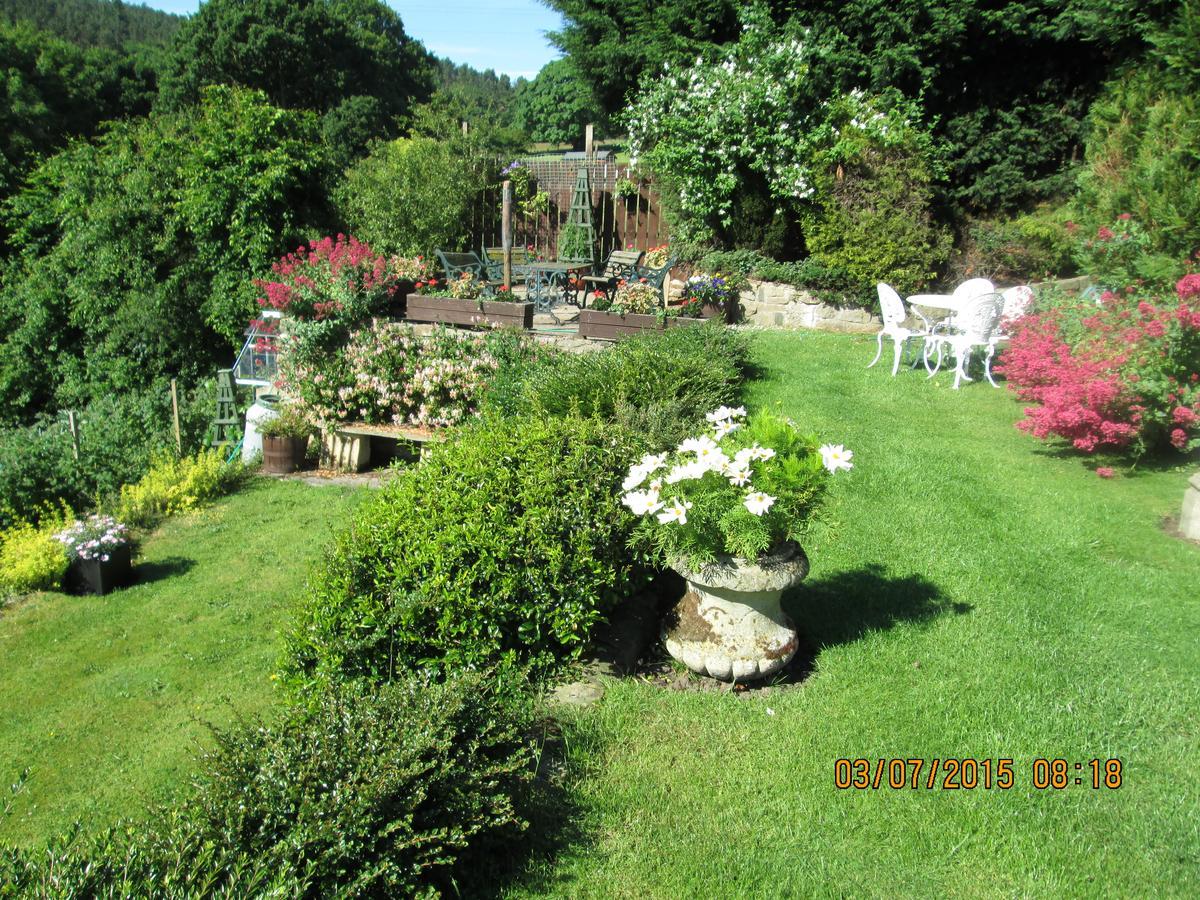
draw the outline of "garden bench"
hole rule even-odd
[[[503,270],[504,251],[502,247],[484,247],[481,257],[486,267],[488,279],[497,283],[502,282],[504,277]],[[511,251],[512,257],[511,274],[513,283],[526,278],[530,272],[530,266],[537,261],[536,256],[526,248],[513,247]]]
[[[359,473],[372,465],[372,448],[383,449],[382,442],[388,442],[393,445],[403,443],[416,445],[419,456],[425,455],[425,445],[431,442],[444,442],[444,434],[432,430],[401,426],[371,425],[360,423],[349,423],[339,426],[325,436],[322,451],[322,464],[331,468]],[[397,457],[396,446],[390,446],[386,458],[380,459],[377,451],[375,455],[377,462],[386,462]]]
[[[664,303],[666,299],[665,281],[670,271],[677,261],[677,257],[669,257],[661,267],[651,268],[639,265],[635,269],[635,277],[645,282],[659,291]]]
[[[644,255],[644,251],[632,250],[616,250],[611,252],[600,275],[583,276],[582,280],[587,290],[600,291],[611,301],[618,283],[623,280],[631,280],[638,277],[636,273]]]
[[[435,251],[444,271],[447,282],[457,280],[465,273],[469,273],[484,283],[484,295],[490,295],[494,293],[494,286],[489,278],[489,266],[474,251],[460,252],[445,252],[439,249]]]

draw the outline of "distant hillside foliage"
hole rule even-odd
[[[12,22],[25,22],[80,46],[119,49],[130,44],[141,44],[162,47],[169,46],[185,17],[170,14],[139,4],[125,3],[120,0],[0,0],[0,19]]]

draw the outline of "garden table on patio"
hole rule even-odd
[[[537,262],[528,264],[526,278],[527,298],[535,303],[535,312],[551,312],[555,300],[566,298],[568,280],[573,276],[580,276],[590,273],[592,266],[589,262],[573,261],[558,261],[556,262]]]

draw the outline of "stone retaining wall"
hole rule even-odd
[[[791,329],[812,329],[830,331],[874,334],[882,328],[882,319],[866,310],[854,308],[841,308],[824,303],[808,292],[791,285],[750,279],[750,286],[741,293],[740,300],[745,323],[768,328]],[[668,298],[673,299],[680,297],[684,284],[682,280],[674,279],[670,284]]]

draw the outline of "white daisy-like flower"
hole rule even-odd
[[[710,449],[706,447],[701,448],[696,452],[697,458],[697,463],[703,466],[706,471],[721,471],[723,467],[729,464],[729,457],[715,446]]]
[[[661,453],[659,454],[645,454],[641,460],[639,465],[647,474],[652,473],[665,466],[667,453]]]
[[[744,406],[741,406],[729,409],[729,414],[731,418],[745,418],[747,414],[746,410]]]
[[[686,524],[687,520],[687,511],[694,505],[688,501],[681,501],[677,498],[673,498],[671,503],[661,512],[658,515],[658,521],[664,524],[672,522],[676,522],[680,524]]]
[[[727,471],[726,475],[731,485],[741,487],[748,484],[751,476],[750,470],[748,466],[733,466]]]
[[[626,494],[622,499],[623,504],[627,506],[635,515],[644,515],[658,511],[663,505],[656,492],[644,491],[635,491]]]
[[[739,423],[727,419],[714,423],[714,432],[716,440],[720,440],[741,427]]]
[[[735,418],[743,418],[747,415],[744,407],[731,408],[724,405],[706,415],[707,421],[714,424],[722,421],[726,421]]]
[[[645,480],[649,473],[641,466],[634,466],[630,469],[621,486],[624,491],[631,491],[640,486]]]
[[[743,464],[747,465],[755,459],[755,449],[751,448],[742,448],[735,453],[733,459],[736,464]]]
[[[756,444],[754,447],[754,454],[752,458],[757,460],[764,461],[773,458],[776,454],[773,449],[769,448],[760,447]]]
[[[679,445],[678,450],[681,454],[690,452],[699,454],[703,451],[709,451],[717,449],[717,445],[712,439],[707,436],[702,436],[698,438],[689,438],[685,440]]]
[[[775,501],[775,498],[762,492],[752,492],[746,495],[744,502],[744,506],[754,515],[760,516],[766,513]]]
[[[683,480],[700,479],[708,470],[707,466],[699,462],[690,462],[685,464],[676,466],[666,475],[664,479],[667,484],[673,484]]]
[[[843,445],[835,445],[827,444],[820,447],[818,451],[821,455],[823,464],[830,473],[834,473],[840,470],[851,470],[852,464],[853,452],[845,449]]]
[[[661,492],[663,482],[663,478],[655,478],[650,481],[647,487],[647,490],[657,495]]]

